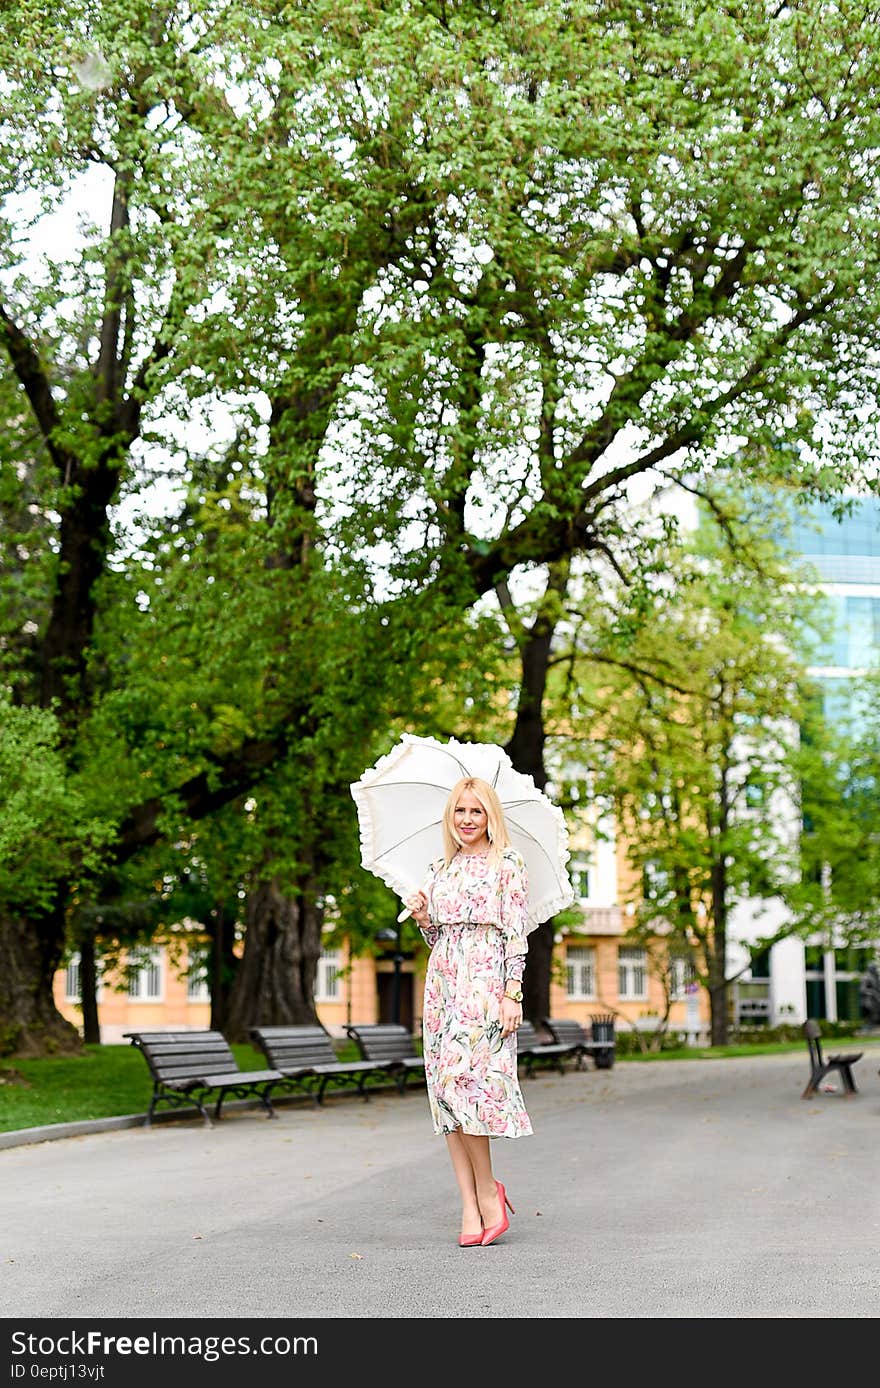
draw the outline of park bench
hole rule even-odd
[[[405,1092],[407,1080],[411,1074],[425,1078],[425,1059],[417,1053],[415,1041],[408,1028],[401,1024],[385,1023],[363,1024],[359,1023],[346,1026],[347,1033],[355,1042],[363,1059],[380,1063],[397,1087],[401,1094]]]
[[[578,1068],[584,1068],[584,1063],[587,1056],[592,1057],[596,1068],[612,1068],[615,1052],[615,1043],[612,1032],[609,1039],[594,1039],[583,1025],[575,1019],[545,1018],[542,1024],[556,1043],[570,1043],[576,1047],[578,1056]]]
[[[271,1066],[280,1072],[285,1082],[311,1093],[316,1106],[322,1103],[326,1087],[330,1084],[353,1085],[366,1101],[369,1097],[365,1083],[369,1076],[386,1070],[383,1061],[371,1060],[340,1061],[333,1047],[330,1035],[320,1026],[312,1023],[253,1027],[250,1033],[255,1044],[263,1053]]]
[[[822,1047],[821,1030],[817,1021],[810,1019],[804,1023],[803,1029],[807,1042],[809,1055],[810,1077],[801,1097],[807,1100],[819,1091],[820,1083],[826,1076],[835,1071],[840,1075],[843,1095],[848,1098],[858,1092],[852,1072],[853,1065],[862,1058],[863,1052],[841,1053],[826,1056]]]
[[[566,1060],[574,1059],[577,1065],[580,1060],[580,1051],[577,1043],[573,1041],[542,1041],[534,1024],[524,1019],[520,1024],[517,1033],[517,1058],[527,1076],[532,1075],[537,1065],[547,1064],[564,1073]]]
[[[215,1094],[214,1118],[219,1120],[223,1102],[230,1095],[244,1098],[256,1095],[270,1118],[275,1116],[270,1097],[271,1089],[284,1078],[277,1069],[246,1071],[240,1068],[225,1037],[219,1032],[210,1030],[125,1032],[124,1036],[143,1054],[153,1080],[153,1089],[144,1125],[150,1126],[154,1112],[160,1104],[166,1103],[174,1107],[196,1106],[208,1126],[213,1126],[204,1101]]]

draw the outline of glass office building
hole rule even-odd
[[[814,571],[824,593],[831,622],[831,636],[813,668],[825,691],[826,712],[830,717],[849,710],[852,675],[880,665],[880,498],[858,498],[849,514],[837,519],[830,505],[817,503],[795,514],[788,542]]]
[[[801,556],[813,571],[827,601],[830,620],[829,636],[811,668],[823,690],[826,716],[833,721],[853,710],[853,677],[880,665],[880,498],[872,497],[855,500],[847,514],[838,518],[829,504],[817,503],[795,510],[787,537],[788,547]],[[784,1015],[798,1014],[805,1007],[805,1016],[821,1019],[859,1020],[859,979],[876,952],[849,947],[842,940],[832,949],[827,941],[787,941],[773,951],[770,963],[771,993],[787,999]],[[783,1020],[778,1008],[771,1006],[771,1019]],[[799,993],[802,999],[800,1009],[792,1003]]]

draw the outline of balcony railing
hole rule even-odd
[[[582,922],[572,927],[572,933],[590,935],[619,936],[624,934],[626,928],[623,913],[619,907],[582,907]]]

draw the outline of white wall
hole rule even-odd
[[[800,1024],[806,1020],[805,943],[800,937],[792,936],[782,941],[772,949],[770,959],[771,983],[771,1026],[785,1023]]]
[[[806,1018],[805,955],[804,941],[799,936],[790,936],[777,943],[770,952],[770,1026],[786,1023],[801,1024]],[[772,935],[786,924],[788,914],[782,902],[776,899],[764,901],[747,901],[739,904],[731,914],[728,944],[728,972],[734,972],[746,965],[750,957],[750,946]]]

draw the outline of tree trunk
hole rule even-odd
[[[728,1018],[728,984],[723,980],[718,986],[709,989],[711,1021],[710,1026],[711,1043],[712,1047],[726,1045],[729,1039]]]
[[[516,718],[512,734],[505,748],[515,769],[532,777],[538,789],[543,790],[547,782],[544,754],[546,736],[544,714],[544,702],[555,627],[554,613],[566,590],[569,566],[567,562],[551,565],[545,596],[548,600],[539,610],[531,628],[521,628],[518,641],[522,671]],[[523,1014],[538,1027],[550,1013],[550,982],[555,931],[552,919],[534,929],[529,935],[527,960],[523,980]],[[508,615],[513,609],[506,584],[499,587],[499,598]]]
[[[54,978],[62,960],[64,948],[64,921],[63,908],[59,903],[54,910],[32,922],[0,912],[0,957],[4,961],[0,976],[0,1055],[24,1058],[57,1054],[73,1055],[82,1051],[82,1044],[78,1031],[62,1017],[55,1005],[53,991]]]
[[[101,1044],[97,997],[97,965],[95,944],[96,936],[94,930],[87,930],[82,933],[79,943],[80,963],[80,999],[83,1021],[83,1042],[89,1044]]]
[[[711,1042],[713,1046],[727,1044],[729,1033],[728,1004],[729,986],[726,973],[726,866],[720,859],[711,866],[713,911],[712,952],[710,984],[711,1032]]]
[[[256,883],[248,896],[245,947],[230,998],[225,1033],[229,1041],[248,1042],[250,1027],[258,1025],[319,1024],[314,1004],[314,986],[321,945],[322,912],[314,903],[312,895],[285,896],[276,879]]]
[[[219,901],[212,911],[209,925],[212,941],[210,972],[211,1016],[210,1024],[212,1028],[225,1034],[230,1010],[230,1002],[240,961],[234,953],[235,933],[235,912],[227,907],[226,903]]]
[[[527,964],[523,979],[523,1015],[540,1029],[542,1022],[550,1015],[550,984],[554,934],[553,920],[540,925],[531,932],[528,938]]]

